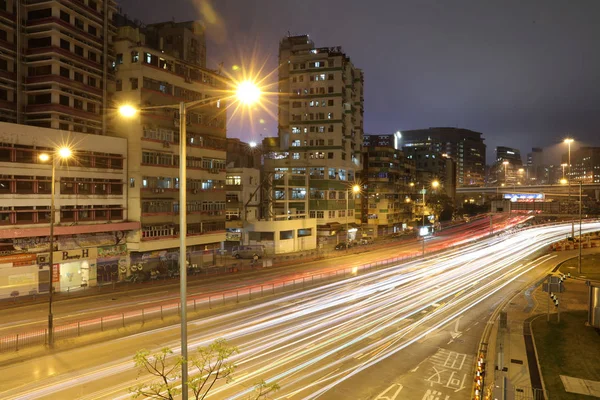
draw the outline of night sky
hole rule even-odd
[[[196,19],[207,21],[208,66],[214,68],[222,61],[227,69],[234,65],[247,65],[251,58],[266,62],[265,73],[276,69],[279,39],[288,34],[309,34],[318,47],[341,45],[354,64],[365,71],[365,133],[384,133],[435,126],[463,127],[484,133],[489,163],[497,144],[520,148],[523,156],[534,146],[544,147],[556,154],[566,146],[558,144],[569,134],[582,144],[600,146],[600,25],[596,22],[600,11],[600,0],[499,0],[493,1],[469,0],[394,0],[298,0],[119,0],[123,12],[147,23],[169,20],[182,21]],[[276,135],[276,120],[266,112],[259,110],[252,119],[233,117],[229,123],[228,136],[249,140]],[[272,114],[277,115],[276,107],[270,106]]]

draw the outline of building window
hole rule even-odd
[[[75,45],[74,48],[74,53],[79,56],[82,57],[84,56],[84,51],[82,47]]]
[[[74,22],[75,27],[76,27],[81,30],[84,30],[84,23],[80,19],[76,18],[75,17]]]
[[[69,98],[68,96],[60,95],[59,97],[59,101],[60,105],[67,106],[69,106]]]
[[[297,160],[301,159],[300,158],[300,153],[292,153],[292,159]]]
[[[116,91],[122,91],[122,80],[118,79],[117,81],[116,79]]]
[[[70,23],[70,15],[66,12],[62,10],[60,12],[60,19],[65,22]]]
[[[330,86],[328,88],[328,93],[334,93],[334,88]]]
[[[137,51],[132,51],[131,54],[131,62],[133,63],[137,63],[139,60],[139,52]]]
[[[74,80],[82,83],[84,82],[84,78],[83,74],[76,71],[74,73]]]
[[[332,152],[328,152],[328,159],[333,159],[334,157],[334,153]]]
[[[61,38],[60,41],[60,48],[65,50],[69,50],[70,52],[70,42],[69,42],[66,40]]]
[[[316,217],[319,218],[324,218],[324,211],[317,211],[316,213]]]
[[[137,90],[138,88],[139,83],[138,78],[130,78],[131,90]]]
[[[331,211],[328,211],[328,217],[331,218],[335,218],[335,213],[337,213],[333,210],[329,210]]]

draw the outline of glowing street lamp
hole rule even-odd
[[[181,102],[177,104],[145,107],[141,110],[163,109],[179,109],[179,152],[181,161],[179,165],[179,249],[181,320],[181,356],[184,360],[188,360],[187,331],[187,266],[186,261],[187,239],[187,165],[185,158],[187,153],[186,126],[186,115],[187,109],[214,101],[213,97],[189,102]],[[259,101],[261,94],[261,90],[254,82],[247,80],[238,84],[235,91],[235,99],[245,106],[249,106]],[[119,106],[118,111],[121,116],[128,119],[135,117],[141,111],[130,104]],[[188,396],[188,368],[182,368],[182,399],[187,400]]]
[[[565,168],[568,164],[567,163],[563,163],[561,164],[562,170],[562,175],[561,184],[563,179],[564,181],[565,179]]]
[[[54,249],[54,232],[55,210],[55,180],[56,164],[57,160],[66,160],[72,157],[72,150],[67,147],[60,147],[53,152],[55,153],[41,153],[38,157],[41,162],[51,162],[51,194],[50,217],[49,251],[50,278],[49,287],[49,301],[48,324],[48,343],[51,348],[54,344],[53,317],[52,307],[54,286],[53,288],[54,263],[53,255]]]
[[[571,145],[574,141],[575,140],[571,138],[567,138],[563,141],[568,145],[568,174],[570,177],[571,173]]]
[[[350,189],[350,186],[347,190],[346,197],[346,216],[345,214],[346,220],[346,250],[348,250],[349,238],[349,224],[348,220],[349,208],[349,201],[350,191],[352,191],[353,196],[353,200],[355,199],[355,195],[359,193],[361,189],[359,185],[355,184]]]
[[[236,97],[242,104],[247,106],[252,105],[258,101],[261,95],[261,90],[253,81],[247,80],[239,83],[236,92]]]

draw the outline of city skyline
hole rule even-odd
[[[356,1],[344,2],[282,4],[269,0],[240,3],[179,0],[167,4],[153,0],[144,0],[144,7],[136,0],[119,1],[124,13],[150,24],[171,15],[176,20],[198,19],[217,22],[207,24],[208,65],[215,68],[221,61],[229,68],[256,53],[256,59],[266,60],[265,72],[276,68],[278,42],[288,34],[308,34],[319,43],[341,45],[365,71],[365,133],[384,134],[404,130],[443,126],[466,128],[484,133],[489,160],[496,146],[518,147],[524,155],[534,147],[556,147],[569,134],[585,145],[600,145],[593,131],[600,121],[594,105],[600,103],[600,90],[595,72],[600,64],[600,56],[593,52],[593,37],[600,35],[600,28],[593,24],[592,15],[596,15],[600,5],[591,1],[577,2],[577,8],[561,2],[506,2],[484,5],[471,1],[455,2],[452,10],[437,2],[401,2],[372,9],[370,4]],[[250,140],[260,140],[260,136],[276,136],[276,119],[264,112],[250,123],[247,119],[230,125],[229,136]],[[355,30],[340,29],[349,23],[340,21],[352,21]]]

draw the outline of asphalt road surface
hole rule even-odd
[[[244,306],[221,311],[189,323],[189,351],[224,337],[239,347],[240,352],[234,360],[238,366],[233,383],[213,387],[210,399],[241,399],[247,397],[255,383],[261,380],[276,381],[281,387],[275,398],[288,399],[395,399],[452,400],[470,398],[474,357],[479,337],[492,309],[528,282],[545,273],[553,255],[538,256],[552,242],[562,238],[571,230],[569,224],[533,228],[500,237],[486,239],[422,259],[359,275],[303,291],[253,302]],[[114,340],[103,342],[99,336],[98,343],[0,367],[0,399],[129,399],[128,388],[148,378],[133,367],[132,357],[141,347],[155,350],[168,345],[178,352],[179,326],[174,325]],[[600,223],[585,223],[583,232],[600,230]]]

